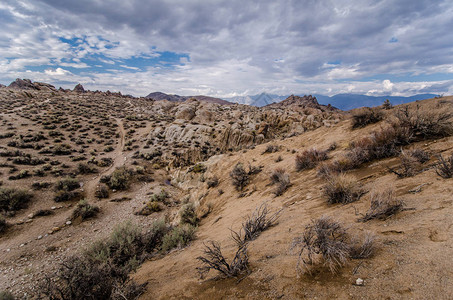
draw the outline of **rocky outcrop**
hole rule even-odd
[[[79,93],[84,93],[85,91],[84,87],[79,83],[80,84],[78,84],[74,87],[73,91]]]
[[[8,88],[22,90],[45,90],[56,91],[56,88],[52,85],[47,83],[37,82],[33,82],[29,79],[23,79],[17,78],[16,80],[11,83],[8,87]]]
[[[12,89],[29,90],[39,90],[38,87],[35,86],[30,79],[23,79],[17,78],[15,81],[11,82],[11,83],[8,87]]]

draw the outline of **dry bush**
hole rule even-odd
[[[28,203],[34,195],[26,190],[18,189],[14,188],[0,187],[0,211],[7,212],[13,212],[26,207]]]
[[[306,150],[299,155],[297,155],[295,160],[296,166],[296,171],[302,171],[302,170],[314,168],[319,162],[324,161],[328,159],[327,151],[322,151],[315,149],[309,149],[311,150]]]
[[[369,209],[364,216],[358,219],[358,220],[362,222],[366,222],[373,219],[377,219],[384,220],[389,217],[395,214],[403,209],[404,204],[402,200],[396,198],[392,189],[388,189],[381,192],[372,191],[371,198],[371,204]]]
[[[216,176],[213,177],[207,180],[207,184],[208,188],[213,188],[218,186],[219,182],[219,178]]]
[[[233,185],[235,186],[236,190],[241,191],[247,186],[250,181],[250,177],[261,172],[262,168],[249,165],[248,171],[246,171],[242,163],[237,163],[233,169],[230,173],[230,176],[232,180]]]
[[[77,206],[72,213],[71,218],[71,220],[79,219],[80,217],[81,221],[91,218],[95,217],[99,212],[100,211],[99,207],[91,205],[85,200],[81,200],[78,204]]]
[[[133,171],[124,166],[122,167],[116,168],[110,176],[107,183],[110,188],[112,189],[121,190],[125,190],[129,188],[131,179],[133,175]]]
[[[427,110],[429,109],[422,110],[418,104],[414,109],[407,106],[398,110],[394,115],[396,119],[394,122],[393,126],[406,128],[419,140],[438,138],[453,135],[453,121],[452,119],[453,115],[451,112],[439,109],[435,110]]]
[[[77,191],[69,191],[61,190],[63,191],[58,191],[55,195],[53,199],[56,202],[72,201],[76,200],[80,200],[82,197],[83,196],[81,192]]]
[[[104,184],[99,184],[96,188],[95,192],[95,196],[96,198],[101,199],[108,198],[109,196],[109,192],[108,187]]]
[[[287,174],[285,170],[281,168],[276,168],[271,174],[271,184],[277,184],[277,187],[275,191],[275,195],[278,196],[282,195],[291,185],[289,174]]]
[[[337,222],[325,216],[320,218],[307,225],[301,237],[294,240],[293,247],[300,246],[298,265],[297,266],[298,270],[311,272],[312,267],[320,263],[327,266],[332,273],[336,273],[338,269],[346,264],[350,257],[350,250],[349,237],[345,229]]]
[[[363,238],[353,237],[351,240],[350,253],[350,257],[353,259],[364,259],[372,257],[375,253],[376,251],[375,240],[375,235],[369,232],[365,234]]]
[[[251,215],[247,216],[245,220],[242,224],[241,228],[238,232],[231,230],[233,240],[235,241],[239,248],[259,236],[262,232],[266,230],[272,226],[276,225],[281,209],[275,212],[271,212],[268,208],[266,203],[262,203]]]
[[[266,149],[260,154],[263,155],[267,153],[271,153],[278,152],[279,150],[279,146],[275,145],[267,145]]]
[[[400,166],[396,169],[390,168],[390,171],[396,174],[400,178],[410,177],[415,175],[421,171],[421,161],[425,161],[429,160],[429,155],[422,150],[418,149],[417,150],[407,151],[402,150],[400,156],[399,155],[400,161]]]
[[[221,251],[221,247],[219,243],[214,241],[209,241],[208,244],[205,244],[204,255],[196,258],[201,262],[202,266],[197,268],[201,278],[204,278],[208,272],[212,269],[218,271],[220,277],[227,277],[225,278],[237,277],[244,273],[248,272],[248,266],[249,262],[248,260],[247,245],[238,248],[232,261],[229,264],[224,256]]]
[[[329,204],[343,203],[344,204],[353,202],[359,200],[361,196],[365,194],[366,192],[358,186],[356,179],[352,176],[347,174],[342,173],[337,175],[332,175],[327,178],[327,182],[323,188],[323,192],[326,197]]]
[[[453,177],[453,153],[449,158],[445,159],[444,159],[442,155],[438,155],[438,161],[436,165],[436,173],[443,178],[447,179]]]
[[[79,174],[90,174],[98,172],[96,168],[85,163],[79,163],[77,169]]]
[[[191,202],[182,206],[180,210],[179,209],[180,223],[183,224],[189,224],[193,226],[197,226],[199,221],[199,219],[197,216],[195,206],[192,202]]]
[[[140,210],[135,213],[136,215],[140,215],[147,216],[155,212],[158,212],[162,210],[161,204],[159,202],[155,201],[148,201]]]
[[[370,108],[366,107],[361,109],[360,109],[353,113],[352,120],[352,128],[361,128],[366,126],[370,124],[376,123],[382,120],[383,119],[383,115],[382,111],[375,108]]]
[[[77,179],[69,177],[68,177],[58,181],[56,184],[56,190],[61,191],[72,191],[80,187],[80,183]]]

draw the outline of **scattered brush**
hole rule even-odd
[[[357,221],[366,222],[373,219],[377,219],[384,220],[393,215],[403,210],[404,204],[402,200],[396,198],[392,189],[388,189],[381,192],[373,192],[371,195],[371,204],[369,209],[363,217],[362,217]]]
[[[195,237],[196,229],[197,228],[189,224],[185,224],[173,228],[172,230],[163,237],[162,244],[162,251],[167,252],[175,248],[183,248],[188,245],[190,241],[192,241]]]
[[[219,243],[214,241],[209,241],[208,244],[204,244],[205,248],[203,252],[204,252],[204,256],[197,257],[197,260],[201,261],[202,266],[197,268],[201,278],[204,278],[208,272],[212,269],[218,271],[220,277],[227,277],[225,278],[237,277],[243,274],[248,272],[248,266],[249,262],[248,260],[247,245],[238,248],[232,261],[229,264],[221,251],[221,247]]]
[[[302,170],[314,168],[319,162],[324,161],[328,159],[327,151],[322,151],[315,149],[309,149],[311,150],[306,150],[299,155],[297,155],[295,160],[296,166],[296,171],[302,171]]]
[[[179,211],[180,221],[181,224],[189,224],[193,226],[197,226],[199,221],[199,218],[197,217],[195,205],[191,202],[184,205],[183,205]]]
[[[327,178],[327,182],[323,188],[323,192],[326,197],[329,204],[341,203],[345,204],[357,201],[362,196],[366,193],[363,189],[359,187],[357,181],[353,176],[342,173],[337,175],[332,175]]]
[[[219,184],[219,178],[216,176],[213,177],[207,180],[207,184],[208,188],[213,188],[218,186]]]
[[[287,174],[285,170],[281,168],[276,168],[271,174],[271,184],[277,184],[277,188],[274,192],[276,196],[279,196],[283,194],[291,185],[289,174]]]
[[[241,228],[238,232],[231,230],[233,239],[239,247],[242,247],[243,245],[259,236],[262,232],[275,225],[276,225],[281,209],[275,212],[271,212],[268,208],[266,203],[262,203],[252,214],[248,216],[242,224]]]
[[[360,109],[353,114],[352,119],[352,129],[366,127],[367,125],[379,122],[383,119],[383,115],[382,111],[375,108],[370,108],[367,107]]]
[[[449,158],[445,159],[444,159],[442,155],[438,155],[438,161],[436,167],[436,173],[440,176],[445,179],[452,178],[453,176],[453,153]]]

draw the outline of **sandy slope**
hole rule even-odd
[[[358,202],[346,205],[327,205],[321,194],[323,180],[317,177],[315,170],[295,172],[293,149],[300,151],[314,146],[323,150],[335,141],[340,147],[330,155],[336,157],[353,139],[380,127],[381,123],[351,132],[348,121],[344,121],[332,128],[323,128],[295,137],[273,143],[281,146],[282,150],[276,153],[261,155],[267,145],[262,145],[253,150],[212,158],[206,163],[209,167],[205,178],[216,174],[222,181],[216,189],[206,190],[206,184],[195,179],[191,181],[193,198],[208,193],[200,203],[212,203],[215,210],[201,223],[197,239],[187,248],[174,252],[159,260],[146,262],[133,277],[140,282],[148,281],[147,292],[142,298],[173,299],[327,299],[331,298],[350,299],[451,299],[453,295],[453,263],[451,259],[453,252],[453,212],[452,179],[441,179],[432,168],[411,178],[399,179],[387,171],[387,167],[396,165],[398,160],[394,158],[374,162],[358,170],[351,172],[367,190],[393,187],[411,210],[404,211],[385,221],[376,220],[358,224],[355,209],[362,214],[369,208],[369,193]],[[353,233],[374,232],[377,238],[378,252],[374,258],[365,260],[354,260],[334,276],[326,271],[316,273],[312,276],[301,275],[296,272],[297,256],[291,245],[293,239],[299,235],[310,221],[325,214],[340,221]],[[203,241],[216,240],[221,243],[226,256],[231,259],[234,251],[234,244],[230,237],[230,228],[238,230],[244,217],[264,201],[274,209],[284,208],[279,219],[279,224],[265,232],[250,244],[249,251],[252,273],[237,285],[235,279],[213,280],[214,272],[210,273],[207,280],[200,280],[197,276],[196,268],[198,264],[196,257],[202,253]],[[265,166],[263,170],[248,187],[248,191],[256,190],[248,197],[238,198],[238,192],[233,189],[228,174],[237,161]],[[282,196],[274,198],[272,192],[274,187],[268,186],[270,172],[277,167],[281,167],[289,171],[293,186]],[[453,137],[413,145],[434,153],[451,154],[453,147]],[[352,285],[358,277],[365,280],[365,286]],[[426,183],[419,193],[409,193],[411,189]],[[277,156],[282,156],[283,161],[275,163]],[[225,192],[221,196],[218,192],[219,188]]]

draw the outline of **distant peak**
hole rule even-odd
[[[84,87],[79,83],[80,84],[78,84],[74,87],[73,91],[81,93],[84,93],[85,91]]]

